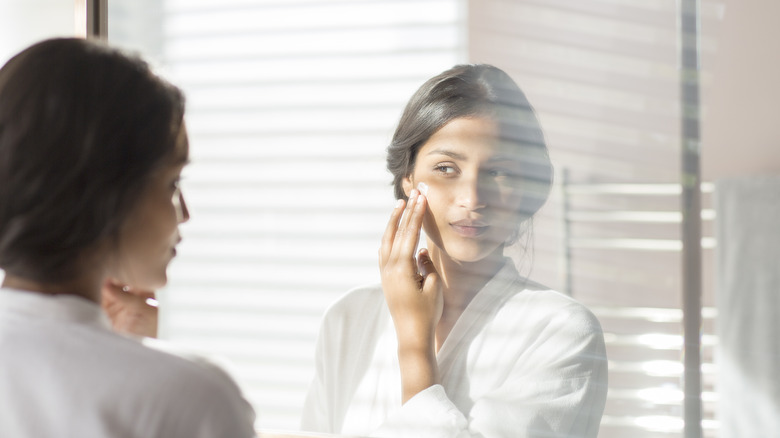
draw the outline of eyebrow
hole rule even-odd
[[[514,157],[509,155],[497,155],[493,157],[492,157],[487,161],[494,162],[504,161],[517,162],[522,162],[523,160],[518,157]]]
[[[429,152],[426,156],[435,155],[445,155],[457,160],[466,160],[467,158],[465,155],[452,151],[445,149],[436,149]],[[509,155],[497,155],[487,160],[490,162],[500,162],[504,161],[515,162],[520,162],[524,161],[517,157],[513,157]]]
[[[436,149],[430,152],[426,155],[434,155],[436,154],[448,156],[454,159],[461,160],[465,160],[466,156],[462,154],[444,149]]]

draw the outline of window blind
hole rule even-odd
[[[407,99],[425,79],[465,59],[464,9],[460,1],[316,1],[168,0],[148,9],[136,2],[111,2],[109,31],[113,41],[156,55],[161,71],[185,91],[188,101],[186,121],[190,136],[192,164],[185,171],[183,189],[193,218],[181,228],[184,239],[170,270],[169,286],[161,294],[161,336],[208,355],[222,358],[242,385],[259,414],[258,428],[297,429],[304,396],[313,372],[313,355],[321,316],[329,305],[353,286],[379,281],[376,255],[381,234],[394,203],[389,173],[384,169],[385,148]],[[144,39],[159,33],[159,41],[146,43],[132,34],[144,23],[159,23],[159,28],[143,32]]]

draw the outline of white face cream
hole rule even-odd
[[[419,184],[418,182],[417,188],[421,194],[422,193],[425,196],[427,196],[428,192],[428,186],[424,182],[420,182]]]

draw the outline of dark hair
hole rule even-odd
[[[107,238],[117,238],[120,227],[145,186],[146,179],[168,157],[172,156],[184,114],[184,98],[179,90],[155,75],[144,61],[99,43],[80,39],[52,39],[35,44],[15,56],[0,69],[0,267],[15,275],[38,281],[62,281],[72,277],[75,262],[85,251]]]
[[[402,184],[403,179],[412,174],[418,152],[431,136],[453,119],[466,117],[486,117],[498,123],[501,139],[520,147],[523,164],[524,196],[520,209],[523,216],[529,218],[543,205],[549,195],[553,174],[552,166],[539,122],[531,105],[516,83],[502,70],[491,65],[481,64],[477,65],[458,65],[426,81],[413,95],[404,110],[388,150],[387,167],[392,174],[396,199],[406,199]]]

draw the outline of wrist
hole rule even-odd
[[[410,326],[404,327],[397,327],[396,332],[398,343],[398,351],[399,355],[412,356],[412,357],[421,355],[427,357],[431,355],[435,358],[435,333],[433,329],[421,328]]]
[[[430,348],[399,348],[398,356],[401,375],[402,391],[402,401],[404,403],[422,391],[440,382],[439,381],[439,371],[434,349],[432,345]]]

